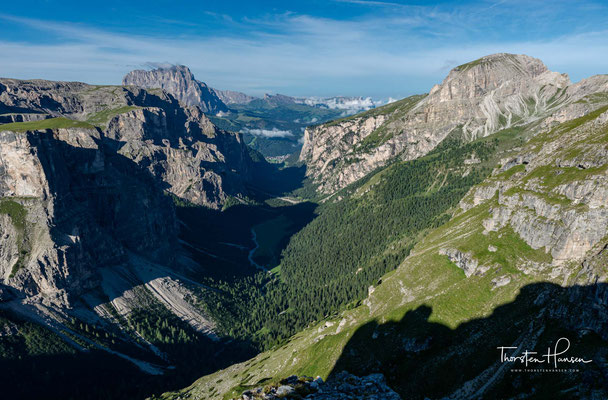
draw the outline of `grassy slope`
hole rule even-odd
[[[165,394],[163,398],[175,398],[177,394],[186,394],[194,398],[228,398],[246,387],[258,385],[271,379],[278,379],[292,374],[328,376],[349,340],[358,329],[368,323],[386,323],[399,321],[408,313],[424,305],[432,310],[428,320],[453,329],[473,318],[490,316],[497,306],[513,301],[521,287],[534,282],[551,280],[548,276],[524,274],[513,267],[526,261],[549,262],[552,258],[542,250],[533,250],[510,229],[483,235],[482,221],[488,217],[490,208],[496,204],[496,197],[456,215],[446,224],[434,230],[415,246],[412,253],[395,271],[388,273],[360,307],[342,312],[340,316],[319,323],[297,334],[286,344],[279,348],[261,354],[253,359],[200,379],[190,387],[180,392]],[[493,268],[485,275],[466,278],[461,270],[439,253],[439,248],[450,246],[471,252],[482,261],[494,263],[500,267]],[[541,146],[579,126],[590,120],[592,116],[573,121],[555,130],[536,136],[522,151],[538,151]],[[524,172],[520,166],[512,171],[494,175],[481,185],[487,185],[495,181],[521,180],[539,171]],[[605,132],[596,130],[592,135],[573,142],[571,148],[583,149],[595,140],[601,139]],[[511,277],[510,284],[493,289],[492,279],[506,274]],[[567,180],[585,178],[581,173],[566,176]],[[490,244],[497,248],[496,252],[487,251]],[[605,173],[604,169],[593,173]]]
[[[80,121],[62,117],[51,118],[38,121],[19,122],[4,124],[0,124],[0,130],[5,131],[11,131],[20,132],[51,129],[61,129],[76,128],[93,129],[96,127],[103,127],[115,116],[139,108],[135,106],[124,106],[115,108],[109,108],[89,116],[86,121]]]
[[[140,108],[136,106],[122,106],[122,107],[107,109],[94,114],[88,117],[87,122],[92,125],[100,127],[105,127],[110,120],[117,115],[131,111]]]
[[[0,125],[0,130],[20,132],[40,130],[53,129],[82,128],[89,129],[94,129],[93,125],[86,122],[73,120],[62,117],[58,117],[37,121],[21,122],[5,124]]]

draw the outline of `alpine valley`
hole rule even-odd
[[[230,90],[219,90],[208,87],[205,83],[197,80],[188,67],[181,65],[159,65],[151,70],[133,70],[123,78],[123,85],[131,85],[151,89],[164,89],[185,105],[199,106],[216,126],[228,130],[243,133],[244,140],[247,145],[274,161],[284,161],[289,155],[299,152],[302,144],[304,130],[307,126],[324,122],[370,109],[382,104],[382,101],[374,101],[370,98],[341,96],[326,98],[294,97],[277,94],[266,94],[261,98]]]
[[[528,399],[605,399],[608,391],[608,75],[593,76],[576,83],[528,55],[493,54],[455,68],[429,92],[379,106],[364,98],[299,98],[277,95],[255,98],[239,92],[216,90],[199,81],[182,65],[129,72],[119,87],[36,80],[0,79],[0,381],[5,398],[100,399]],[[502,359],[500,347],[517,356],[527,350],[544,354],[568,340],[567,356],[580,361],[547,363],[541,368],[570,369],[570,373],[515,372],[525,366]]]

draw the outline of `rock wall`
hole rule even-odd
[[[0,83],[0,104],[5,112],[11,113],[10,125],[0,125],[0,224],[3,234],[0,240],[0,282],[30,302],[69,308],[80,295],[99,285],[101,268],[128,263],[129,254],[140,254],[154,263],[172,268],[177,248],[177,226],[171,194],[193,203],[217,209],[231,196],[241,198],[247,195],[245,184],[250,178],[252,160],[240,135],[220,130],[212,124],[199,107],[183,106],[164,92],[153,93],[136,88],[93,86],[74,82],[25,81],[2,79]]]
[[[607,150],[603,143],[608,124],[605,118],[607,111],[600,114],[596,111],[557,127],[540,133],[521,150],[520,154],[503,160],[502,164],[483,185],[475,187],[461,202],[461,209],[465,211],[482,204],[490,204],[488,217],[482,222],[486,232],[496,231],[510,226],[532,249],[542,249],[551,256],[555,266],[574,261],[581,262],[595,246],[605,240],[608,229],[608,165]],[[608,106],[596,105],[601,112]]]
[[[247,195],[245,184],[251,177],[251,159],[240,134],[223,131],[214,126],[199,107],[183,107],[173,98],[162,91],[156,94],[141,89],[112,86],[102,87],[70,82],[26,81],[3,79],[0,83],[0,103],[9,111],[19,114],[29,114],[33,112],[53,117],[64,117],[90,123],[101,130],[105,143],[114,146],[115,150],[151,172],[163,187],[172,193],[196,204],[219,209],[229,196],[242,197]]]
[[[6,131],[0,132],[0,203],[23,211],[23,218],[13,211],[2,215],[0,222],[6,229],[1,246],[0,276],[3,284],[16,289],[31,300],[58,306],[70,306],[70,300],[95,286],[98,281],[97,269],[123,262],[127,251],[146,254],[159,262],[171,264],[177,231],[172,203],[155,185],[151,176],[131,161],[104,146],[101,134],[97,129],[60,129],[25,133]]]

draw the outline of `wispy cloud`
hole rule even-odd
[[[146,66],[149,61],[184,64],[189,66],[198,78],[217,88],[237,90],[257,95],[267,92],[277,92],[300,96],[369,95],[376,97],[395,97],[428,91],[433,84],[441,81],[450,68],[485,55],[498,52],[524,53],[543,59],[551,69],[571,73],[575,80],[594,73],[608,72],[608,43],[605,39],[608,28],[608,21],[574,25],[574,16],[566,13],[562,2],[557,0],[550,10],[539,3],[514,0],[508,2],[486,1],[473,6],[451,7],[396,6],[389,12],[374,12],[346,19],[340,19],[287,12],[237,19],[221,14],[208,15],[231,29],[201,35],[189,34],[162,34],[117,32],[84,25],[0,15],[0,19],[39,33],[44,41],[0,39],[0,53],[7,55],[0,64],[0,75],[21,78],[40,78],[118,84],[129,70]],[[389,1],[374,5],[372,0],[347,0],[346,6],[358,7],[367,5],[373,10],[400,4]],[[525,21],[535,21],[536,25],[547,32],[529,32],[516,36]],[[580,3],[588,5],[590,15],[606,16],[606,8],[594,3]],[[559,21],[557,28],[570,29],[559,31],[549,21]],[[501,30],[496,30],[497,21],[502,21]]]

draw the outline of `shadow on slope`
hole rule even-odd
[[[180,238],[185,248],[189,249],[193,260],[200,266],[195,275],[231,281],[236,278],[255,274],[256,268],[250,263],[250,255],[255,246],[252,231],[262,224],[268,225],[270,229],[265,235],[275,236],[269,239],[272,244],[270,251],[278,257],[286,246],[290,237],[315,218],[316,203],[302,202],[293,205],[277,206],[239,204],[222,211],[198,207],[177,207],[177,215],[181,223]],[[273,267],[261,260],[255,259],[267,267]],[[257,232],[257,240],[263,240],[259,232]],[[282,229],[278,229],[282,222]]]
[[[223,367],[252,354],[234,350],[237,346],[224,346],[224,350],[205,341],[196,346],[189,344],[179,344],[175,346],[175,354],[180,353],[185,362],[162,375],[150,375],[143,372],[131,362],[98,349],[91,349],[83,352],[74,350],[46,328],[24,320],[13,314],[0,310],[0,328],[5,331],[0,338],[0,382],[3,398],[18,399],[31,399],[38,398],[64,400],[72,399],[77,400],[93,399],[97,400],[116,399],[141,399],[170,390],[176,390],[189,384],[203,373],[208,373]]]
[[[252,172],[252,180],[249,185],[260,201],[275,197],[285,196],[294,191],[303,187],[306,179],[306,166],[300,164],[284,167],[278,164],[267,163],[260,154],[252,150],[250,153],[254,163],[254,169]]]
[[[539,283],[525,286],[513,302],[496,308],[488,317],[469,320],[454,329],[433,321],[433,309],[425,304],[407,312],[400,321],[392,321],[382,324],[371,322],[359,328],[346,345],[330,376],[345,370],[360,376],[376,372],[384,373],[389,385],[405,399],[444,398],[511,398],[520,394],[525,398],[545,398],[549,399],[590,398],[592,393],[604,399],[608,394],[608,370],[606,363],[608,352],[608,317],[606,306],[608,302],[608,284],[603,283],[587,286],[562,287],[549,283]],[[581,357],[594,362],[586,364],[557,363],[559,368],[575,368],[579,372],[511,372],[511,368],[523,368],[518,364],[501,368],[499,346],[521,346],[516,356],[525,350],[536,351],[542,355],[562,337],[568,338],[572,344],[566,356]],[[529,368],[553,368],[548,364],[540,364]]]
[[[285,167],[269,163],[256,150],[250,150],[250,155],[253,162],[250,179],[246,185],[251,202],[247,203],[243,202],[228,206],[221,210],[193,206],[179,201],[176,208],[180,226],[180,239],[195,260],[201,267],[197,275],[230,281],[240,277],[254,275],[256,270],[252,257],[252,250],[257,246],[253,231],[260,235],[256,228],[263,224],[271,231],[267,232],[273,248],[267,249],[273,256],[255,260],[269,269],[276,265],[282,251],[287,245],[291,236],[295,234],[315,218],[317,205],[308,201],[302,201],[289,196],[293,191],[303,187],[305,179],[306,166],[296,166]]]

